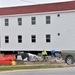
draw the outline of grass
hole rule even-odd
[[[9,66],[2,66],[0,67],[0,71],[6,71],[19,70],[23,70],[27,69],[25,70],[30,69],[40,69],[53,68],[63,68],[65,66],[59,65],[40,65],[32,66],[20,65],[13,66],[7,65]]]

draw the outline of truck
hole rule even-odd
[[[69,65],[73,65],[75,62],[75,50],[63,50],[61,51],[62,55],[62,58],[65,62],[66,63]]]

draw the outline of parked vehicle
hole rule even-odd
[[[67,63],[69,65],[71,65],[75,63],[75,51],[73,50],[62,50],[62,59],[66,61],[64,62]]]

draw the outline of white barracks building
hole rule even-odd
[[[9,7],[4,8],[0,8],[0,51],[42,51],[44,49],[48,51],[50,51],[53,49],[60,51],[63,50],[75,50],[75,1],[71,1],[67,2],[54,3],[44,4],[35,5],[25,6]]]

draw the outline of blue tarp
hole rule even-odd
[[[53,54],[57,51],[55,50],[53,50],[52,49],[51,54]]]

